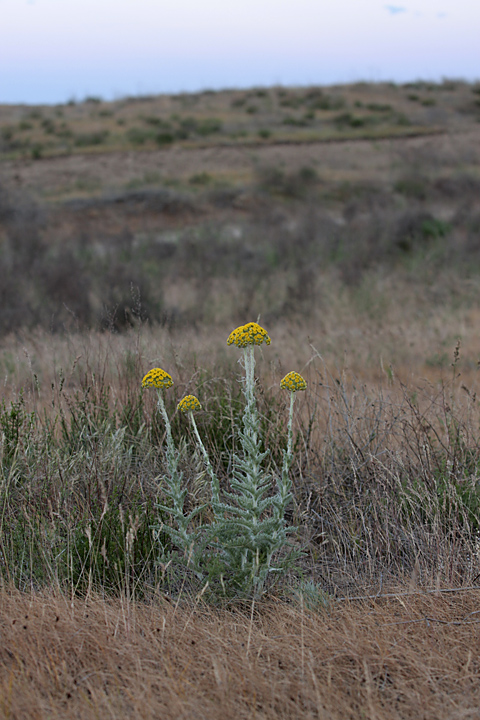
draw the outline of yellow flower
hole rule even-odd
[[[289,390],[291,392],[295,392],[306,389],[307,384],[303,377],[298,373],[293,371],[289,373],[281,380],[280,385],[281,388]]]
[[[146,374],[142,381],[141,387],[169,388],[173,385],[173,381],[170,375],[165,371],[159,368],[153,368]]]
[[[258,324],[254,322],[252,322],[235,329],[229,336],[227,342],[228,346],[233,344],[238,347],[243,348],[250,344],[255,345],[261,345],[264,341],[268,346],[271,341],[267,331]]]
[[[193,411],[200,410],[201,409],[201,405],[198,399],[193,395],[188,395],[183,398],[179,403],[178,408],[181,412],[185,413]]]

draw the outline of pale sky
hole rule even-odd
[[[319,0],[121,0],[0,0],[0,103],[58,103],[93,95],[109,99],[129,95],[279,84],[288,85],[331,84],[360,80],[404,82],[417,79],[438,80],[445,78],[480,79],[480,0]]]

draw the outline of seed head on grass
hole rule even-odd
[[[306,390],[307,384],[303,377],[299,373],[292,371],[287,374],[280,382],[280,387],[294,393],[294,392]]]
[[[170,375],[165,371],[159,368],[153,368],[145,375],[143,379],[141,384],[142,388],[149,387],[153,387],[157,389],[167,389],[173,385],[173,381]]]
[[[178,409],[183,413],[187,413],[202,409],[201,408],[201,405],[198,399],[193,395],[188,395],[183,398],[178,404]]]
[[[228,346],[233,344],[240,348],[244,348],[250,345],[260,345],[264,342],[268,345],[270,344],[271,340],[266,330],[257,323],[252,322],[245,325],[240,326],[231,332],[227,341]]]

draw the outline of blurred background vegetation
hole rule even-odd
[[[1,335],[41,326],[50,331],[97,329],[122,330],[140,320],[162,325],[183,327],[228,320],[237,323],[260,312],[265,321],[315,313],[322,302],[322,289],[327,281],[347,290],[371,285],[371,273],[417,281],[449,302],[452,291],[458,302],[470,302],[479,267],[480,238],[478,122],[480,115],[479,87],[447,80],[442,84],[366,85],[326,88],[276,88],[126,99],[109,104],[97,98],[55,107],[0,107],[0,257]]]

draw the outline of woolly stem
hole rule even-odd
[[[245,347],[244,352],[245,382],[245,393],[247,401],[247,406],[250,406],[254,404],[254,388],[255,382],[254,377],[255,365],[254,348],[253,344],[250,344]]]
[[[161,390],[157,390],[158,400],[158,407],[163,418],[166,429],[167,448],[166,452],[168,465],[169,469],[174,466],[177,467],[175,448],[171,431],[171,426],[165,406],[163,396]]]
[[[296,392],[290,392],[290,399],[289,416],[287,430],[287,449],[284,453],[283,462],[281,482],[277,484],[279,492],[280,506],[277,511],[278,517],[283,517],[289,497],[292,484],[289,473],[293,459],[293,455],[292,451],[293,447],[293,411]]]
[[[207,452],[203,443],[196,424],[193,413],[191,410],[188,414],[190,419],[197,442],[203,456],[205,466],[210,477],[213,506],[216,515],[216,507],[220,501],[219,494],[220,489],[218,479],[215,474],[209,459]]]
[[[163,418],[166,429],[166,454],[168,470],[168,475],[165,479],[167,484],[167,494],[173,503],[173,507],[169,511],[176,522],[178,528],[179,538],[185,552],[190,552],[190,536],[188,532],[188,519],[184,514],[184,502],[186,490],[182,490],[182,476],[178,469],[178,459],[172,435],[170,423],[161,390],[157,390],[158,400],[158,407]]]

